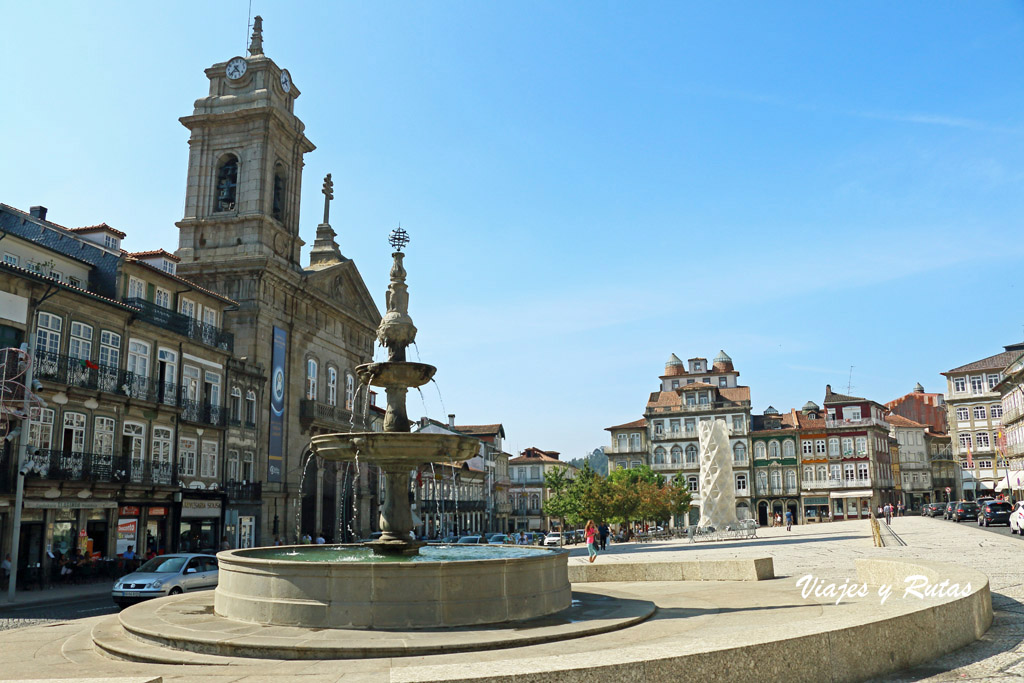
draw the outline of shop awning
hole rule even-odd
[[[851,498],[872,498],[872,490],[858,490],[856,491],[834,491],[830,492],[830,498],[834,499]]]
[[[1010,472],[996,483],[995,489],[998,493],[1008,488],[1010,488],[1015,490],[1024,488],[1024,472],[1017,471]]]

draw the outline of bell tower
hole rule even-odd
[[[256,16],[247,57],[238,56],[205,70],[210,83],[209,94],[195,102],[193,114],[179,120],[191,132],[184,217],[176,224],[180,231],[178,254],[182,272],[202,271],[215,263],[258,261],[300,271],[300,250],[304,243],[299,236],[300,195],[303,155],[316,149],[304,134],[304,125],[294,114],[294,101],[300,94],[288,73],[263,54],[262,17]]]

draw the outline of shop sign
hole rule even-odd
[[[137,506],[120,506],[119,514],[123,516],[138,516],[140,513],[140,508]]]
[[[138,519],[119,519],[117,527],[116,554],[121,555],[127,551],[129,544],[137,550],[137,541]]]
[[[206,499],[183,499],[182,506],[181,518],[202,518],[219,517],[221,512],[221,501],[218,499],[204,500]]]
[[[148,510],[148,516],[152,517],[161,516],[167,516],[167,507],[150,507]]]
[[[42,509],[83,509],[114,508],[118,507],[116,501],[106,500],[57,499],[25,499],[24,504],[25,508]]]

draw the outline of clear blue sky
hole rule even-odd
[[[884,402],[909,391],[918,380],[930,391],[944,391],[943,370],[995,353],[1024,336],[1021,298],[1024,198],[1024,6],[1019,2],[698,3],[256,2],[252,12],[264,16],[265,53],[290,72],[302,94],[295,106],[318,150],[306,156],[302,236],[311,244],[322,203],[320,178],[332,171],[337,190],[331,217],[344,254],[354,259],[382,308],[389,256],[385,235],[400,222],[413,235],[407,260],[421,360],[435,364],[443,403],[431,386],[409,412],[456,413],[458,423],[504,423],[510,451],[534,445],[574,457],[608,442],[604,427],[638,418],[669,354],[712,357],[725,348],[752,389],[754,411],[820,402],[827,382],[846,390],[851,364],[853,393]],[[244,52],[248,2],[6,3],[3,12],[0,201],[19,207],[46,204],[54,221],[71,227],[106,222],[128,233],[126,249],[175,248],[184,195],[188,132],[177,122],[207,90],[204,68]]]

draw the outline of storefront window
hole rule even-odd
[[[217,530],[218,522],[214,520],[194,520],[190,521],[181,521],[179,543],[181,552],[192,552],[215,553],[219,545],[217,541]]]

